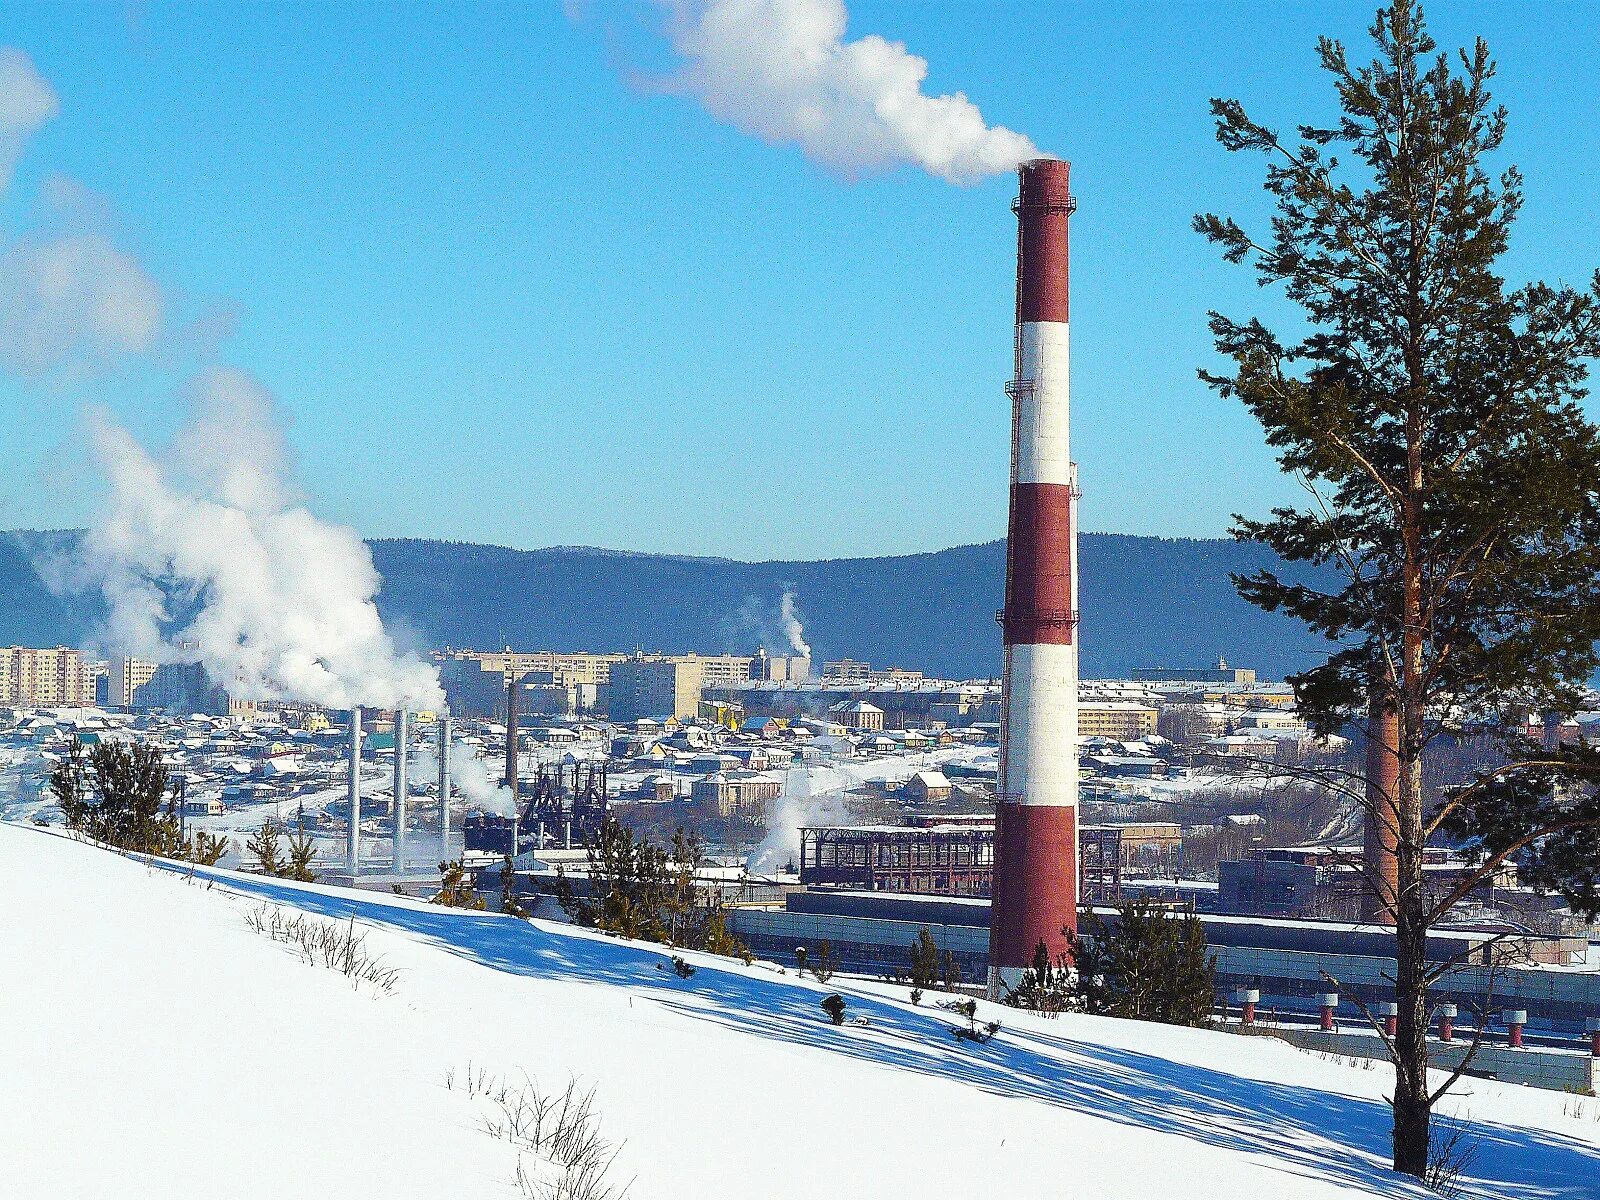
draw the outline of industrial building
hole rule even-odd
[[[1254,685],[1257,680],[1257,673],[1254,669],[1230,667],[1225,658],[1220,657],[1215,665],[1207,667],[1159,667],[1137,668],[1131,673],[1134,681],[1202,683]]]
[[[800,882],[811,888],[912,893],[933,897],[990,897],[995,881],[995,827],[993,819],[945,817],[907,825],[873,825],[801,828]],[[1123,859],[1121,826],[1082,826],[1078,832],[1079,849],[1076,866],[1085,896],[1097,903],[1114,903],[1120,898]]]
[[[982,980],[989,960],[990,901],[979,897],[950,897],[839,889],[821,889],[790,893],[783,904],[732,908],[728,926],[759,956],[792,962],[795,948],[828,941],[841,970],[874,975],[904,974],[909,966],[909,948],[926,928],[943,952],[948,950],[968,980]],[[1225,1004],[1239,987],[1258,990],[1261,1007],[1314,1015],[1330,987],[1324,971],[1339,979],[1340,1015],[1359,1020],[1356,1000],[1372,1006],[1392,999],[1394,932],[1380,927],[1333,921],[1290,920],[1199,914],[1209,945],[1217,960],[1217,1001]],[[1462,961],[1439,985],[1438,995],[1460,1003],[1463,1014],[1477,1007],[1492,1013],[1511,1008],[1527,1011],[1531,1026],[1564,1035],[1581,1034],[1586,1020],[1600,1015],[1600,972],[1569,969],[1587,947],[1584,939],[1436,929],[1428,940],[1427,953],[1432,962]],[[1095,908],[1098,918],[1115,925],[1116,909]]]
[[[1245,850],[1239,859],[1219,862],[1216,910],[1223,913],[1303,918],[1314,917],[1352,919],[1359,914],[1370,889],[1361,873],[1363,846],[1316,846],[1255,847]],[[1449,848],[1431,847],[1424,850],[1424,873],[1431,891],[1443,896],[1467,874],[1471,865]],[[1473,891],[1472,898],[1490,900],[1495,890],[1516,887],[1516,866],[1507,862]]]

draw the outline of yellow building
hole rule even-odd
[[[125,656],[110,658],[107,674],[107,705],[114,707],[129,707],[133,705],[136,691],[151,680],[158,666],[155,661]]]
[[[1136,741],[1156,733],[1157,729],[1158,712],[1156,708],[1129,701],[1090,701],[1080,703],[1078,711],[1078,731],[1080,737],[1100,737],[1123,741]]]
[[[94,679],[80,651],[63,647],[44,649],[20,647],[0,648],[0,703],[18,706],[81,706],[94,704]]]

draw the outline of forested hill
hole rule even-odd
[[[563,547],[526,551],[483,545],[404,539],[370,543],[384,583],[378,606],[401,640],[410,645],[612,650],[749,651],[760,642],[782,646],[779,612],[783,592],[791,590],[816,658],[849,657],[959,678],[996,675],[999,668],[999,632],[995,618],[1003,590],[1004,544],[1000,541],[907,556],[761,563]],[[1080,591],[1083,672],[1089,676],[1121,676],[1137,666],[1203,664],[1221,655],[1273,678],[1316,661],[1317,641],[1284,619],[1258,612],[1237,597],[1228,576],[1272,562],[1266,550],[1229,541],[1084,534]],[[100,611],[92,598],[57,598],[40,581],[33,562],[43,547],[58,552],[72,545],[71,533],[16,533],[0,537],[0,645],[78,643],[91,635]]]

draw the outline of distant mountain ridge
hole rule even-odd
[[[786,644],[778,622],[781,596],[791,590],[816,660],[848,657],[955,678],[994,677],[1000,669],[1000,637],[995,615],[1002,602],[1004,541],[891,557],[758,562],[572,547],[530,550],[418,539],[380,539],[369,543],[384,585],[378,599],[381,614],[402,642],[416,646],[513,647],[561,650],[749,652],[764,641],[773,650]],[[1082,668],[1086,677],[1124,676],[1139,666],[1208,664],[1221,656],[1273,679],[1316,662],[1325,644],[1284,618],[1260,612],[1238,598],[1228,577],[1277,562],[1266,548],[1226,540],[1176,539],[1092,533],[1080,537]],[[43,554],[70,552],[78,534],[68,531],[17,531],[0,536],[0,644],[79,644],[89,637],[103,614],[97,596],[56,597],[46,588],[33,564]]]

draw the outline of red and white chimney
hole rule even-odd
[[[1068,220],[1076,204],[1069,192],[1069,164],[1041,158],[1020,166],[1017,308],[1014,379],[1006,388],[1013,401],[1012,454],[1005,605],[1001,615],[1004,649],[1001,746],[990,948],[991,989],[1009,985],[1032,959],[1036,945],[1043,940],[1053,960],[1066,946],[1064,931],[1076,929],[1078,851],[1076,503],[1078,492],[1069,443]]]

